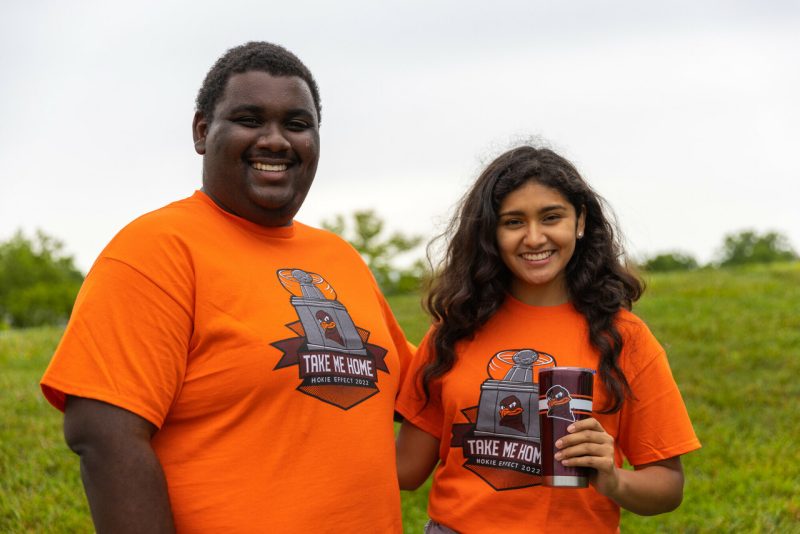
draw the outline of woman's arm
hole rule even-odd
[[[440,441],[438,439],[410,423],[407,420],[403,422],[396,441],[396,456],[399,485],[401,490],[414,490],[426,481],[438,462]]]
[[[596,470],[590,477],[590,482],[598,492],[613,500],[623,508],[640,515],[654,515],[674,510],[680,505],[683,495],[684,476],[679,456],[647,464],[634,466],[633,471],[616,467],[614,460],[614,440],[593,417],[573,423],[568,429],[569,434],[556,442],[556,447],[561,450],[554,456],[566,466],[586,466]]]

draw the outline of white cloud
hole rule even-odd
[[[516,138],[540,134],[572,160],[614,207],[636,253],[678,248],[708,260],[726,232],[746,227],[783,230],[800,248],[800,213],[792,201],[800,166],[792,156],[800,131],[800,74],[796,67],[798,7],[794,2],[506,2],[385,2],[292,3],[230,2],[223,7],[170,1],[127,4],[96,2],[14,4],[0,23],[0,45],[11,52],[0,59],[5,82],[0,87],[0,181],[0,240],[18,228],[40,228],[63,239],[85,269],[113,233],[136,215],[191,193],[199,184],[200,161],[191,146],[190,129],[194,95],[208,67],[225,49],[250,39],[266,39],[285,44],[308,63],[320,83],[323,99],[322,158],[316,182],[299,218],[314,224],[333,213],[374,206],[392,228],[432,234],[485,161]]]

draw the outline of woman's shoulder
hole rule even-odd
[[[615,324],[621,331],[629,335],[634,335],[645,331],[649,332],[649,328],[643,319],[630,310],[624,309],[620,309],[615,316]]]
[[[639,371],[659,357],[663,357],[665,353],[664,349],[654,335],[645,321],[634,313],[628,310],[621,310],[614,319],[623,341],[623,353],[621,363],[635,371]]]

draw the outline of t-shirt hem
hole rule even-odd
[[[631,465],[642,465],[663,460],[674,457],[683,455],[700,449],[702,446],[698,439],[694,439],[665,449],[657,451],[657,454],[651,454],[639,456],[635,458],[626,458]]]
[[[66,399],[67,395],[100,401],[128,411],[147,420],[159,429],[163,423],[163,418],[146,406],[120,398],[112,393],[74,385],[61,383],[51,378],[46,378],[39,383],[45,397],[51,405],[63,412],[65,408]]]
[[[401,403],[396,403],[395,410],[402,415],[404,419],[427,433],[440,440],[441,440],[441,429],[437,427],[418,415],[418,410],[415,410],[402,405]]]

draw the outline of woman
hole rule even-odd
[[[466,196],[450,227],[446,256],[433,282],[425,304],[434,321],[415,357],[398,400],[398,410],[405,418],[396,444],[400,488],[416,489],[436,466],[429,502],[429,532],[534,532],[562,529],[617,532],[620,506],[644,516],[671,511],[682,502],[683,478],[680,455],[700,447],[662,349],[643,322],[629,311],[644,289],[619,260],[623,253],[602,207],[602,201],[568,161],[550,150],[522,146],[502,154],[485,169]],[[558,365],[596,369],[594,417],[571,424],[568,435],[556,444],[563,465],[593,467],[589,488],[565,490],[541,487],[536,383],[539,369]],[[623,456],[634,466],[634,470],[622,470]]]

